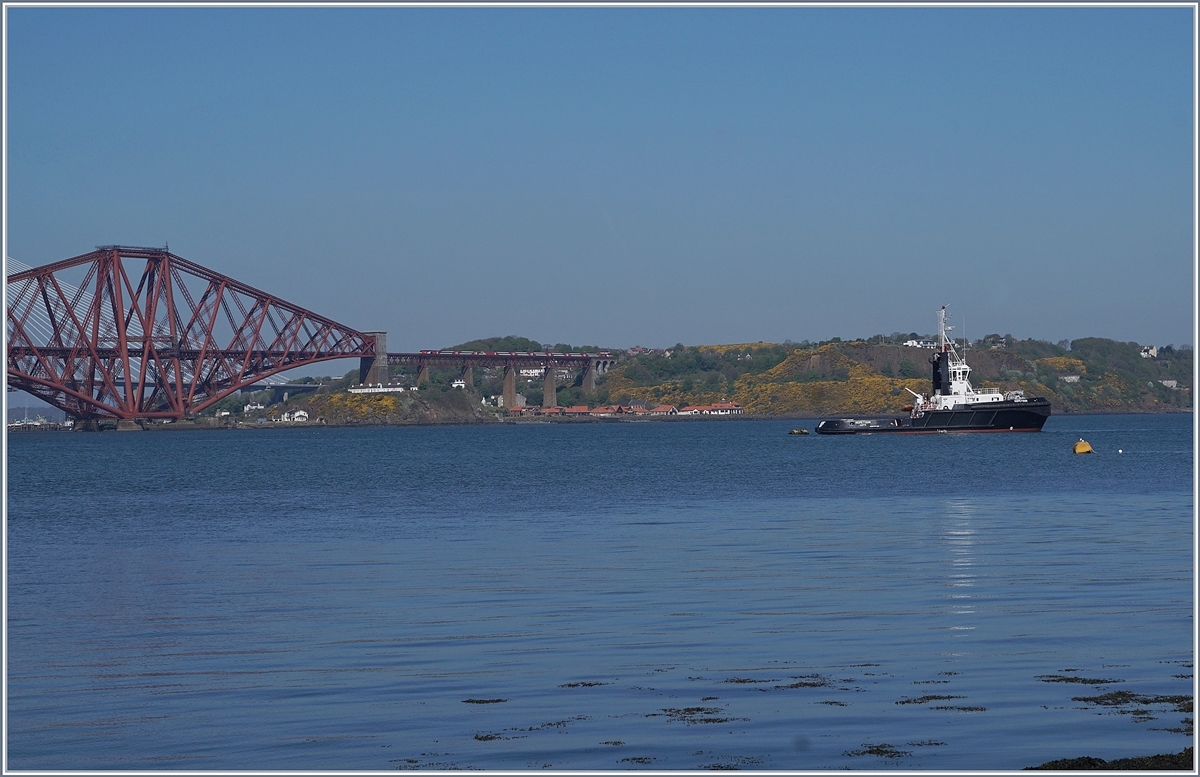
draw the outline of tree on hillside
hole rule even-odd
[[[543,346],[536,341],[513,335],[501,337],[494,337],[477,340],[450,347],[445,350],[470,350],[493,351],[528,352],[542,351]]]

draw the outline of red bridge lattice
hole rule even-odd
[[[365,366],[375,359],[376,335],[360,332],[160,249],[103,245],[91,253],[7,276],[8,384],[37,396],[77,418],[187,418],[257,380],[292,368],[331,359],[359,357]]]

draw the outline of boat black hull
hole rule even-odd
[[[1041,398],[1033,398],[1023,402],[1003,402],[987,403],[986,407],[966,409],[927,411],[915,418],[907,416],[849,419],[829,419],[820,422],[815,431],[820,434],[907,433],[911,434],[949,432],[1039,432],[1051,413],[1049,400]]]

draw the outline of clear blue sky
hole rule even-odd
[[[1187,8],[354,9],[8,8],[7,253],[33,266],[79,254],[99,244],[157,245],[362,330],[388,330],[390,351],[440,347],[479,337],[517,333],[541,341],[623,346],[842,338],[934,329],[936,307],[951,302],[974,338],[992,332],[1052,340],[1096,336],[1158,344],[1193,342],[1193,12]]]

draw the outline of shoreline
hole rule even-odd
[[[162,423],[121,422],[111,419],[100,421],[96,428],[67,427],[59,424],[8,426],[7,432],[16,434],[66,432],[128,432],[257,431],[288,429],[341,428],[377,428],[381,427],[568,424],[655,423],[697,423],[753,421],[786,421],[809,422],[832,418],[864,418],[888,416],[896,414],[857,415],[853,414],[795,415],[765,415],[741,414],[734,416],[578,417],[564,416],[537,416],[504,418],[497,413],[472,419],[363,422],[359,423],[291,422],[250,423],[242,421],[223,423],[210,418]],[[1144,411],[1125,410],[1121,411],[1075,412],[1063,412],[1062,416],[1163,415],[1191,415],[1195,411]]]

